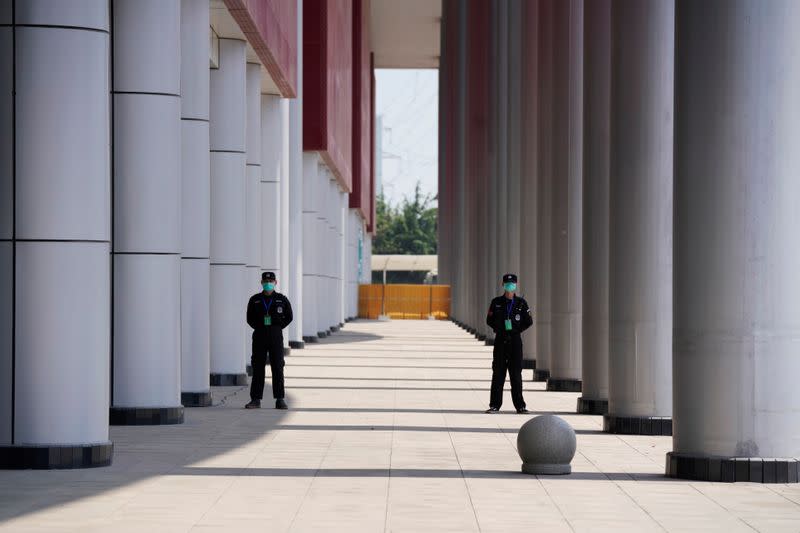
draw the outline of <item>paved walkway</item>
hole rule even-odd
[[[662,477],[664,458],[672,443],[669,437],[614,436],[601,433],[601,417],[573,415],[578,394],[544,392],[542,384],[526,381],[526,400],[533,414],[551,412],[562,415],[578,432],[578,450],[570,477],[523,476],[515,449],[516,431],[528,417],[514,414],[508,390],[503,414],[486,416],[492,351],[447,321],[355,322],[324,342],[293,353],[286,364],[290,411],[241,409],[248,397],[246,388],[215,388],[215,407],[187,410],[185,425],[167,427],[114,427],[111,433],[116,447],[113,467],[92,470],[0,472],[0,531],[132,531],[152,533],[163,531],[375,531],[676,531],[800,531],[800,485],[719,484],[670,480]]]

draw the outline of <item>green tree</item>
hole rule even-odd
[[[413,197],[404,199],[398,207],[390,204],[382,193],[377,198],[376,212],[377,220],[376,235],[373,244],[373,253],[378,254],[426,255],[437,253],[437,208],[430,206],[433,200],[432,196],[422,194],[419,181],[417,182]]]

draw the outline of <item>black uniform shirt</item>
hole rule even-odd
[[[529,328],[533,323],[530,307],[525,299],[519,296],[514,296],[513,301],[506,298],[504,294],[493,299],[490,304],[487,314],[486,323],[494,331],[497,336],[507,335],[505,334],[517,335]],[[505,330],[505,319],[511,319],[512,328],[509,332]]]
[[[254,336],[261,333],[266,334],[272,333],[278,334],[293,321],[293,315],[291,305],[287,297],[280,293],[274,292],[269,296],[262,291],[253,295],[249,300],[247,308],[247,322],[254,331]],[[271,323],[270,325],[265,325],[265,316],[269,315]]]

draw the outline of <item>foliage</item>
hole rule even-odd
[[[410,199],[406,197],[398,207],[390,204],[382,193],[377,198],[376,212],[377,218],[376,234],[373,243],[373,254],[431,255],[437,253],[437,208],[431,206],[433,199],[431,195],[422,195],[419,182],[415,186],[414,196]]]

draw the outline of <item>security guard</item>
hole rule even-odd
[[[485,413],[497,413],[502,404],[505,379],[507,370],[511,384],[512,400],[518,414],[528,413],[522,392],[522,361],[523,355],[521,333],[531,326],[533,322],[530,309],[525,299],[516,295],[517,276],[513,274],[506,274],[502,277],[504,294],[493,299],[487,313],[486,323],[495,333],[492,367],[493,371],[491,388],[490,407]]]
[[[253,328],[251,361],[253,372],[250,394],[251,400],[245,407],[249,409],[260,408],[265,382],[265,365],[268,360],[271,367],[273,395],[276,401],[276,409],[288,409],[284,397],[284,350],[282,330],[292,322],[293,316],[291,305],[287,297],[275,291],[276,279],[274,272],[263,272],[261,278],[263,291],[255,294],[249,300],[247,308],[247,323]]]

